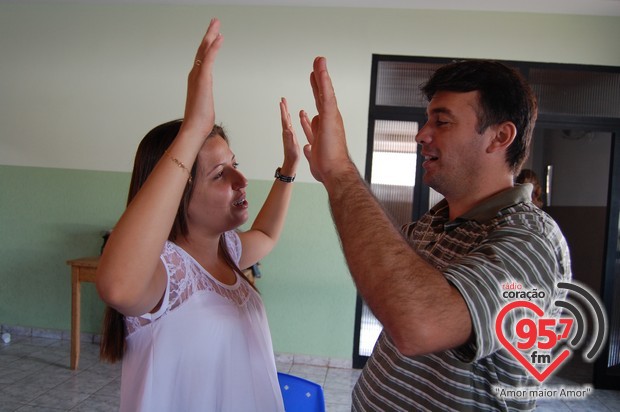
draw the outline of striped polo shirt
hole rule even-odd
[[[495,330],[495,320],[500,310],[511,301],[504,298],[505,285],[520,285],[523,291],[544,291],[545,299],[532,301],[545,311],[545,317],[559,316],[559,310],[553,303],[566,297],[566,291],[556,287],[557,283],[571,279],[570,259],[567,244],[558,226],[551,217],[531,203],[531,185],[523,184],[499,193],[455,220],[449,222],[448,203],[443,199],[418,221],[403,227],[403,232],[412,246],[424,259],[437,268],[462,295],[468,307],[472,320],[473,338],[461,347],[429,355],[410,357],[400,354],[386,332],[382,332],[353,392],[352,411],[478,411],[482,410],[513,411],[533,410],[536,400],[528,396],[500,396],[496,388],[515,389],[536,387],[538,383],[500,343]],[[505,318],[506,331],[514,330],[514,322],[525,315],[516,310]],[[514,336],[506,336],[514,343]]]

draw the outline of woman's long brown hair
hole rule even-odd
[[[144,137],[137,149],[128,195],[127,206],[131,202],[165,152],[179,132],[183,120],[174,120],[155,127]],[[100,359],[112,363],[122,360],[125,350],[126,327],[123,315],[111,307],[106,305],[103,323],[102,336],[100,346]],[[189,201],[193,192],[193,184],[188,183],[182,196],[176,216],[167,240],[174,242],[177,238],[187,236],[188,232],[187,218]],[[219,246],[228,265],[254,288],[230,255],[223,234],[219,241]],[[216,124],[208,137],[221,136],[228,144],[228,139],[222,127]],[[195,181],[198,159],[194,164],[191,171],[192,181]]]

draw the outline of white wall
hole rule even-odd
[[[182,115],[186,75],[192,63],[195,50],[211,17],[220,17],[225,43],[216,65],[216,112],[232,137],[232,145],[249,179],[269,179],[282,158],[279,138],[278,99],[286,95],[294,112],[303,108],[313,113],[308,77],[314,56],[326,55],[348,131],[350,151],[359,167],[364,167],[371,58],[372,53],[434,56],[471,57],[620,66],[620,17],[594,17],[558,15],[399,10],[265,7],[145,6],[5,5],[0,6],[0,164],[95,170],[130,171],[137,142],[152,126]],[[305,164],[299,172],[299,181],[313,181]]]

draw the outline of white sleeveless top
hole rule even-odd
[[[161,308],[155,314],[146,314],[139,317],[126,317],[127,344],[122,366],[121,411],[184,411],[215,411],[245,412],[285,411],[279,387],[271,338],[265,310],[259,295],[238,275],[235,285],[223,284],[214,278],[184,250],[172,242],[166,242],[161,257],[168,275],[168,283]],[[232,259],[238,263],[241,253],[241,244],[237,234],[233,231],[224,234]]]

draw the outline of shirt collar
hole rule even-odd
[[[516,204],[524,202],[531,201],[531,194],[534,186],[528,182],[523,184],[515,184],[515,186],[498,193],[485,200],[454,220],[449,222],[445,223],[445,228],[450,229],[455,227],[468,220],[474,220],[481,224],[497,216],[500,211]],[[438,214],[447,216],[449,209],[446,199],[442,199],[439,203],[432,208],[430,212],[434,215]]]

